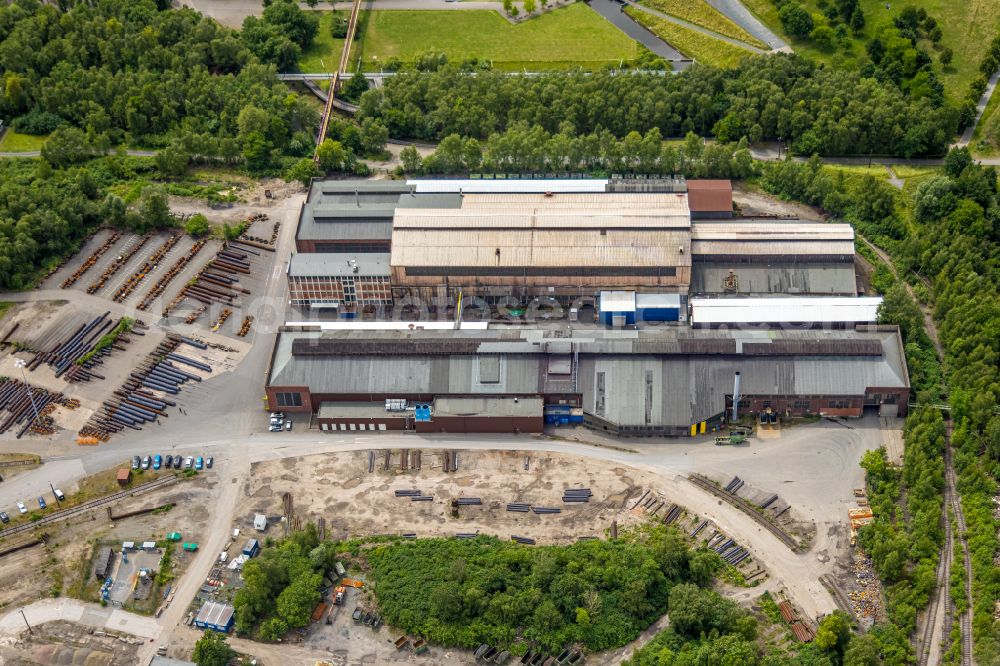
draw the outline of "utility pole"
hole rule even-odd
[[[29,383],[27,382],[24,370],[26,363],[23,359],[16,359],[14,366],[20,369],[24,383],[27,389],[28,396],[33,410],[35,422],[39,420],[39,414],[34,399],[32,389]]]
[[[21,614],[24,621],[29,632],[29,634],[33,634],[33,631],[25,616],[23,609],[19,609],[20,614]]]

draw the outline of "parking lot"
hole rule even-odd
[[[120,605],[132,605],[133,601],[144,601],[148,599],[153,586],[153,580],[159,570],[162,553],[159,549],[149,550],[131,550],[122,558],[120,544],[115,553],[117,560],[114,573],[114,582],[109,591],[110,601]],[[145,576],[139,573],[145,571]]]

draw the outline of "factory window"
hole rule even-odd
[[[797,400],[793,402],[793,408],[797,410],[802,410],[807,411],[811,409],[811,402],[807,400]]]
[[[283,407],[302,407],[302,398],[300,393],[296,392],[277,392],[276,395],[278,406]]]
[[[850,406],[850,400],[832,400],[828,402],[828,408],[846,408]]]
[[[571,276],[604,277],[636,276],[667,277],[677,276],[677,268],[672,266],[588,266],[566,267],[540,266],[406,266],[406,275],[415,277],[446,276],[477,276],[548,277]]]
[[[762,402],[762,409],[767,409],[772,407],[772,401],[768,400],[766,400]]]
[[[887,393],[884,397],[884,404],[897,404],[898,394],[894,393]]]

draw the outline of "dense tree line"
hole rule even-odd
[[[974,163],[966,148],[949,151],[942,173],[923,178],[917,187],[899,194],[892,215],[902,224],[863,223],[893,255],[901,275],[913,276],[914,290],[931,304],[944,352],[944,376],[939,369],[922,330],[922,312],[901,287],[888,282],[883,318],[900,324],[907,341],[907,356],[918,402],[905,425],[906,455],[901,470],[887,465],[881,453],[865,456],[876,522],[861,531],[861,544],[868,550],[886,586],[894,626],[907,632],[933,585],[940,529],[938,525],[943,468],[944,424],[939,413],[925,405],[945,399],[954,425],[952,443],[972,562],[973,586],[973,632],[977,661],[990,664],[1000,659],[1000,626],[993,613],[1000,596],[1000,573],[994,563],[1000,548],[994,505],[1000,474],[1000,287],[1000,205],[996,170]],[[789,196],[820,204],[800,183],[835,183],[845,197],[852,181],[826,169],[784,165],[765,171],[764,187]],[[916,276],[928,276],[929,290]],[[904,521],[903,505],[911,517]]]
[[[574,135],[568,127],[552,136],[539,127],[520,123],[502,133],[492,135],[483,147],[476,139],[455,134],[445,137],[432,155],[422,158],[414,147],[406,147],[401,152],[402,172],[409,174],[459,174],[480,171],[494,173],[521,172],[559,172],[677,174],[690,177],[747,178],[755,173],[755,166],[745,140],[735,144],[709,143],[691,132],[680,147],[664,143],[656,127],[642,135],[633,131],[620,140],[606,130],[590,135]]]
[[[725,70],[699,65],[675,76],[662,76],[646,73],[554,73],[531,78],[481,70],[474,76],[449,65],[430,72],[401,71],[383,86],[362,94],[360,118],[380,118],[393,137],[438,140],[453,134],[484,140],[524,123],[553,135],[570,130],[573,135],[590,135],[605,130],[620,138],[634,131],[643,134],[656,127],[664,137],[678,137],[690,131],[724,141],[786,139],[794,151],[803,154],[890,154],[907,156],[941,154],[956,128],[957,112],[946,106],[936,106],[930,98],[908,96],[897,84],[846,71],[822,68],[796,56],[782,54],[745,59],[737,69]]]
[[[153,228],[171,226],[176,221],[170,214],[165,193],[157,187],[145,187],[130,208],[122,198],[108,193],[109,185],[136,179],[141,171],[151,171],[153,167],[138,159],[110,156],[93,161],[87,165],[55,170],[46,161],[0,160],[0,289],[23,289],[29,287],[62,257],[76,250],[85,236],[100,224],[105,223],[142,232]]]
[[[711,551],[691,551],[679,533],[661,526],[631,532],[616,540],[593,540],[570,545],[529,548],[483,536],[473,540],[429,539],[377,547],[366,553],[375,579],[379,608],[387,622],[405,631],[420,634],[437,643],[471,648],[485,642],[510,648],[527,640],[555,653],[570,643],[580,643],[595,651],[623,645],[634,638],[665,611],[677,585],[692,583],[677,595],[698,595],[698,587],[710,582],[720,562]],[[714,622],[729,624],[735,612],[728,606],[720,607],[720,616],[711,620],[703,617],[692,608],[688,632],[708,631]]]
[[[153,0],[102,0],[96,3],[79,3],[65,12],[33,0],[20,0],[0,7],[0,115],[20,131],[42,134],[65,128],[57,161],[60,165],[85,159],[114,145],[135,144],[168,148],[182,168],[191,157],[215,158],[231,162],[245,161],[251,169],[268,168],[281,153],[306,154],[311,148],[316,112],[278,81],[274,67],[261,64],[250,37],[227,29],[189,9],[159,11]],[[292,30],[280,15],[270,23],[286,33]],[[277,7],[287,2],[272,3],[265,13],[264,23]]]

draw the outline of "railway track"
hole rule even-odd
[[[158,489],[176,482],[181,477],[170,475],[128,490],[123,491],[81,504],[74,507],[47,515],[36,521],[13,527],[0,531],[0,538],[5,538],[32,530],[44,525],[53,523],[80,515],[126,498],[143,494]]]
[[[971,591],[971,561],[966,534],[966,524],[958,493],[956,491],[957,486],[951,451],[952,423],[946,420],[946,489],[951,492],[946,493],[946,501],[950,503],[955,517],[956,527],[962,548],[964,568],[964,591],[966,599],[965,610],[959,617],[961,648],[961,666],[972,666],[974,662],[972,658],[971,611],[972,606]],[[950,563],[954,555],[953,545],[949,549],[949,576],[945,578],[946,584],[950,581]],[[947,630],[950,636],[952,613],[948,613]],[[945,594],[948,598],[950,611],[950,594]],[[950,532],[950,520],[948,526]]]
[[[316,144],[317,150],[314,156],[314,161],[319,162],[318,149],[326,136],[330,119],[335,105],[336,95],[341,79],[341,71],[346,73],[357,25],[362,0],[353,0],[345,43],[336,72],[330,75],[329,88],[326,103],[317,136]]]
[[[707,491],[737,508],[770,532],[794,552],[799,552],[799,545],[791,536],[739,501],[733,496],[723,491],[710,481],[698,475],[691,475],[687,479],[697,486]]]

